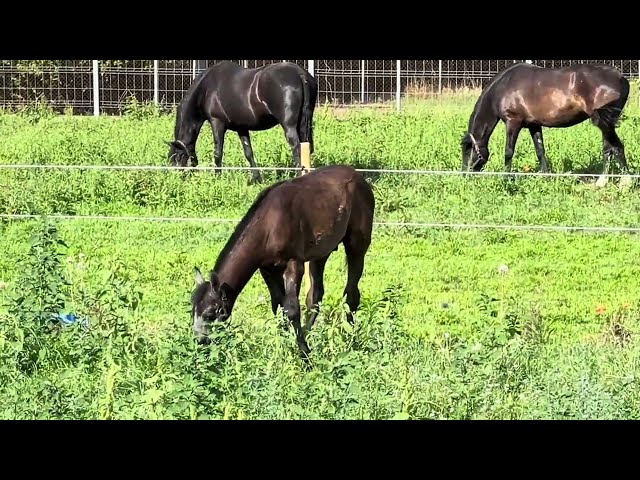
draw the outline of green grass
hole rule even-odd
[[[191,339],[189,307],[194,265],[209,270],[234,224],[75,220],[58,222],[57,233],[67,245],[58,259],[50,232],[43,234],[40,221],[1,221],[0,227],[0,343],[0,418],[640,418],[638,390],[640,347],[636,339],[640,325],[640,243],[635,235],[619,234],[377,227],[361,283],[362,305],[354,329],[346,323],[341,298],[346,276],[343,248],[327,264],[324,302],[318,322],[308,338],[313,357],[312,369],[306,371],[298,357],[295,339],[270,312],[268,292],[257,274],[238,299],[230,327],[221,328],[212,347],[197,347]],[[576,179],[520,177],[511,182],[501,178],[383,174],[370,177],[377,199],[376,221],[617,226],[639,227],[637,191],[617,188],[615,180],[601,190]],[[177,216],[239,219],[262,186],[248,185],[249,172],[181,174],[177,172],[20,170],[0,170],[0,213],[35,214]],[[367,168],[459,169],[460,141],[472,105],[435,103],[401,112],[356,112],[336,118],[320,107],[316,117],[314,165],[345,163]],[[36,109],[21,115],[0,114],[0,164],[164,165],[174,118],[138,108],[119,118],[54,116]],[[566,130],[545,130],[545,144],[556,171],[597,171],[602,140],[596,128],[586,123]],[[252,135],[258,165],[290,166],[290,154],[280,129]],[[640,160],[640,119],[633,96],[620,132],[633,170]],[[53,330],[42,311],[73,311],[90,323]],[[538,169],[532,144],[526,131],[517,145],[514,167]],[[500,124],[492,139],[490,169],[502,169],[505,130]],[[226,140],[225,165],[246,166],[238,139],[231,133]],[[197,147],[201,165],[210,165],[212,145],[209,126],[204,127]],[[264,171],[268,183],[285,175]]]

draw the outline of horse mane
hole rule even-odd
[[[214,64],[198,74],[184,94],[177,106],[176,112],[177,116],[176,119],[174,136],[178,139],[179,130],[185,115],[185,107],[189,105],[199,90],[202,83],[205,78],[218,64]]]
[[[487,95],[491,91],[492,87],[505,77],[505,75],[511,72],[514,68],[522,66],[534,66],[527,63],[520,62],[509,66],[496,74],[482,90],[475,104],[469,119],[468,131],[462,136],[461,144],[463,147],[470,148],[472,143],[470,132],[471,123],[476,117],[479,109]]]
[[[218,257],[213,270],[217,272],[222,262],[245,231],[250,222],[266,197],[273,189],[288,181],[286,180],[282,180],[271,185],[260,192],[248,210],[239,222],[220,253]]]

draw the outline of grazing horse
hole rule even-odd
[[[310,352],[301,326],[299,294],[305,267],[305,262],[309,262],[311,285],[305,304],[311,312],[309,327],[313,326],[317,317],[317,307],[324,294],[323,274],[328,257],[338,249],[340,242],[344,245],[348,268],[348,277],[343,294],[351,312],[355,312],[360,304],[359,281],[363,272],[365,255],[370,245],[375,202],[371,187],[359,172],[350,166],[332,165],[318,168],[305,175],[276,183],[262,191],[239,223],[218,257],[209,281],[205,281],[197,266],[195,270],[196,287],[192,295],[192,309],[193,331],[200,343],[207,343],[211,322],[228,320],[238,296],[255,272],[259,270],[270,293],[273,314],[280,305],[294,328],[300,353],[305,360]],[[347,317],[349,322],[354,323],[350,312]]]
[[[310,153],[313,153],[313,117],[317,99],[317,80],[305,70],[294,63],[282,62],[256,68],[248,69],[229,61],[222,61],[210,67],[195,79],[178,106],[173,142],[166,142],[170,147],[169,158],[172,165],[189,166],[189,159],[194,167],[198,164],[195,147],[200,130],[205,120],[210,123],[213,135],[215,165],[221,168],[225,135],[228,129],[238,133],[245,156],[251,167],[256,167],[249,132],[266,130],[281,125],[292,151],[295,166],[301,168],[300,142],[310,142]],[[253,170],[253,180],[260,183],[262,179],[258,170]]]
[[[629,95],[629,82],[616,68],[602,64],[579,64],[558,68],[544,68],[526,63],[518,63],[499,72],[483,90],[476,103],[468,123],[468,132],[462,137],[462,169],[467,170],[470,163],[475,171],[480,171],[489,160],[488,142],[497,122],[502,119],[506,126],[505,171],[511,171],[516,142],[522,128],[528,128],[533,141],[542,172],[552,170],[545,152],[541,127],[564,128],[576,125],[589,118],[602,132],[605,165],[603,174],[607,174],[610,155],[617,157],[623,172],[629,173],[623,145],[615,130]]]

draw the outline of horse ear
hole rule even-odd
[[[210,277],[210,284],[213,291],[218,290],[218,289],[220,285],[218,276],[216,272],[212,270]]]
[[[227,302],[230,292],[231,292],[231,288],[227,283],[223,283],[220,287],[220,295],[223,302]]]
[[[176,149],[188,153],[184,144],[180,143],[177,141],[173,141],[169,143]]]
[[[195,280],[196,284],[201,285],[204,283],[205,283],[205,281],[198,267],[196,267],[198,266],[194,267]]]

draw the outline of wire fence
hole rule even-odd
[[[610,233],[640,233],[640,227],[604,226],[569,225],[501,224],[473,223],[401,222],[374,221],[374,227],[380,227],[470,230],[485,229],[521,231],[525,230],[536,231]],[[488,171],[472,172],[441,170],[399,169],[376,169],[356,168],[355,170],[363,173],[414,174],[440,176],[470,176],[535,177],[582,178],[580,177],[619,178],[635,179],[640,178],[640,174],[596,174],[582,173],[520,172]],[[240,218],[188,217],[105,215],[22,214],[6,214],[0,214],[0,219],[17,220],[38,219],[44,217],[59,220],[137,221],[164,222],[221,223],[236,224]],[[170,171],[187,171],[191,170],[212,171],[217,167],[184,167],[141,165],[75,165],[53,164],[1,164],[0,169],[52,169],[69,170],[73,169],[90,170],[143,171],[147,170]],[[219,167],[219,170],[242,171],[257,169],[281,171],[301,170],[294,167],[257,167],[241,166],[239,167]]]
[[[64,164],[0,164],[0,169],[30,169],[35,170],[39,169],[68,170],[111,170],[134,171],[171,171],[175,172],[186,171],[250,171],[254,170],[275,171],[290,171],[313,170],[318,167],[307,169],[303,167],[259,166],[254,167],[248,166],[222,166],[218,167],[204,166],[189,167],[162,165],[118,165]],[[640,178],[640,174],[612,173],[582,173],[562,172],[558,173],[548,172],[469,171],[455,170],[434,170],[416,169],[354,168],[359,173],[439,175],[444,176],[492,176],[515,177],[586,178],[619,178],[636,179]]]
[[[155,102],[166,107],[175,107],[196,76],[218,60],[0,60],[0,105],[6,108],[23,107],[42,100],[57,110],[72,109],[73,113],[121,114],[132,100],[139,102]],[[353,107],[376,104],[402,106],[402,100],[426,98],[482,88],[492,76],[513,63],[525,61],[545,67],[558,67],[574,63],[604,62],[616,66],[630,79],[640,78],[640,60],[307,60],[290,60],[308,70],[319,80],[319,103]],[[295,167],[205,167],[184,167],[140,165],[3,164],[0,169],[114,170],[205,171],[245,171],[249,170],[296,171]],[[539,230],[560,231],[620,232],[637,233],[640,228],[555,225],[516,225],[404,222],[375,222],[378,227],[407,227],[430,228]],[[361,173],[458,176],[560,177],[571,178],[639,178],[640,175],[607,174],[485,171],[473,172],[408,169],[355,169]],[[49,217],[64,220],[77,220],[221,222],[234,223],[239,219],[218,219],[179,217],[73,216],[56,214]],[[233,60],[246,67],[253,68],[282,60]],[[1,214],[2,219],[39,219],[40,215],[16,214]]]
[[[220,60],[0,60],[0,105],[6,108],[24,107],[38,101],[44,101],[59,111],[70,109],[76,114],[121,114],[130,101],[155,102],[167,108],[175,107],[197,74]],[[512,63],[525,61],[542,66],[555,67],[576,63],[604,62],[616,66],[629,78],[638,78],[640,74],[640,60],[290,60],[308,70],[319,80],[319,103],[340,106],[379,105],[393,105],[400,110],[403,100],[435,97],[483,87],[492,76]],[[251,68],[277,62],[282,60],[232,60],[242,65]]]
[[[640,227],[596,226],[565,225],[505,224],[440,223],[420,222],[384,222],[374,221],[373,225],[378,227],[445,229],[474,229],[524,230],[541,231],[568,232],[579,231],[597,233],[640,233]],[[150,216],[89,215],[33,214],[0,214],[0,218],[15,220],[40,219],[44,217],[57,220],[112,221],[138,221],[180,223],[186,222],[199,223],[220,223],[235,224],[239,222],[240,218],[233,219],[204,217],[172,217]]]

